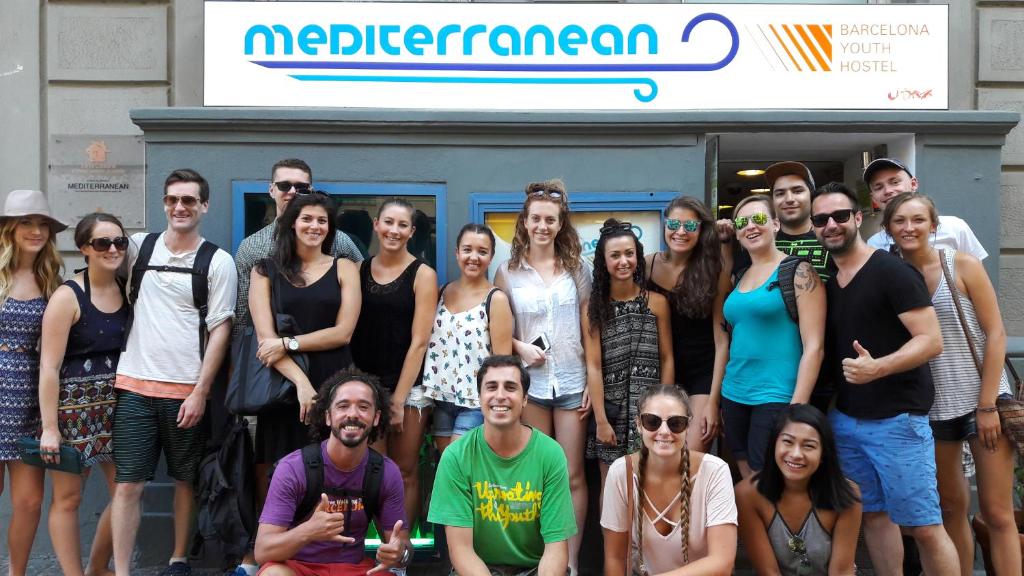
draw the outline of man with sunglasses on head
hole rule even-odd
[[[277,219],[281,216],[290,201],[297,195],[312,193],[312,174],[310,166],[302,159],[282,159],[273,165],[268,191],[275,204],[275,215],[274,220],[242,241],[235,255],[235,261],[238,278],[238,293],[235,311],[233,337],[239,337],[244,329],[252,324],[248,303],[251,270],[259,260],[270,257],[273,247],[273,235]],[[363,259],[360,251],[350,238],[340,230],[336,231],[333,247],[333,256],[345,258],[357,263]]]
[[[830,251],[839,271],[826,283],[827,297],[826,341],[829,347],[822,371],[830,371],[838,389],[835,408],[829,413],[844,474],[860,486],[865,538],[876,574],[901,574],[903,557],[900,526],[906,528],[918,545],[925,574],[960,574],[957,552],[943,527],[937,488],[933,438],[927,415],[935,396],[928,361],[943,351],[940,329],[924,279],[915,269],[889,253],[869,247],[859,235],[862,218],[855,193],[843,184],[833,182],[819,188],[812,203],[811,223],[824,248]]]
[[[914,192],[918,190],[918,181],[903,162],[890,158],[876,158],[863,171],[863,180],[867,184],[873,201],[883,211],[890,201],[901,193]],[[970,227],[963,219],[949,215],[940,215],[938,226],[934,234],[934,245],[938,248],[947,248],[968,253],[983,261],[988,254]],[[894,252],[894,240],[883,228],[867,239],[867,244],[874,248]]]
[[[183,169],[173,171],[165,180],[163,201],[168,228],[159,234],[138,233],[132,236],[127,262],[132,271],[130,302],[135,302],[127,342],[118,362],[115,388],[119,393],[113,433],[117,486],[111,508],[116,575],[128,576],[140,517],[140,502],[146,482],[152,480],[162,451],[169,476],[174,479],[174,547],[170,563],[161,576],[188,576],[191,572],[186,555],[193,502],[193,487],[208,432],[206,415],[207,399],[229,344],[236,290],[236,270],[228,253],[207,243],[199,234],[199,224],[209,205],[209,185],[195,170]],[[193,281],[199,260],[207,258],[209,263],[205,280],[207,288],[205,318],[193,299],[196,285],[204,280]]]
[[[517,356],[494,355],[485,359],[476,375],[484,424],[471,430],[450,445],[442,455],[435,479],[428,521],[444,525],[454,576],[566,576],[568,568],[568,540],[577,530],[569,487],[567,461],[561,446],[545,434],[520,422],[531,378]]]

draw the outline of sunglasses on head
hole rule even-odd
[[[540,197],[547,196],[551,198],[558,199],[562,198],[562,194],[560,191],[543,188],[540,188],[535,190],[528,192],[528,196]]]
[[[616,232],[623,231],[630,231],[633,227],[632,223],[628,222],[622,222],[612,225],[602,226],[599,231],[599,234],[602,236]]]
[[[799,536],[791,536],[787,542],[788,548],[792,553],[800,557],[797,572],[798,576],[803,576],[810,574],[811,564],[807,552],[806,542]]]
[[[689,416],[680,416],[682,415],[671,416],[666,419],[654,414],[646,413],[640,414],[640,422],[642,427],[649,432],[656,432],[660,429],[663,422],[667,423],[669,430],[673,433],[677,434],[681,433],[687,428],[690,418]]]
[[[119,253],[126,250],[129,244],[129,238],[124,236],[111,237],[99,237],[91,239],[91,240],[85,244],[90,246],[95,250],[101,252],[105,252],[109,250],[111,246],[114,246]]]
[[[842,209],[827,213],[814,214],[810,218],[813,226],[820,228],[825,227],[828,223],[829,219],[833,219],[838,225],[846,222],[850,219],[854,212],[854,209]]]
[[[185,208],[191,208],[197,205],[200,201],[199,197],[191,196],[187,196],[165,195],[163,198],[163,202],[166,207],[174,207],[180,202]]]
[[[294,188],[297,194],[306,194],[311,192],[311,184],[302,182],[280,181],[273,183],[281,193],[287,192]]]
[[[677,219],[665,219],[665,227],[671,231],[677,231],[682,227],[685,232],[693,233],[697,231],[700,224],[700,220],[692,220],[690,219],[681,221]]]
[[[733,219],[733,223],[735,230],[742,230],[747,227],[750,222],[752,222],[756,225],[763,226],[767,224],[769,220],[768,214],[760,212],[752,214],[748,218],[747,216],[737,217]]]

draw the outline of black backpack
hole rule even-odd
[[[302,447],[302,458],[305,470],[306,490],[302,500],[297,507],[293,520],[293,525],[300,523],[310,516],[320,501],[324,488],[324,465],[322,457],[320,443],[314,443]],[[380,507],[380,493],[384,470],[384,461],[383,456],[372,448],[368,448],[369,455],[361,490],[362,503],[368,522],[379,517]]]
[[[799,319],[797,301],[795,292],[794,281],[796,270],[801,262],[811,263],[805,257],[789,255],[785,257],[779,266],[779,270],[777,280],[768,285],[767,290],[780,289],[788,313],[793,322],[799,324]],[[736,272],[734,285],[738,285],[741,279],[750,266],[741,269]]]
[[[162,265],[156,266],[149,265],[155,245],[161,233],[149,233],[145,237],[136,260],[132,268],[131,279],[127,296],[129,305],[133,308],[138,298],[144,274],[148,271],[170,272],[191,274],[193,301],[199,315],[199,347],[200,359],[205,356],[207,333],[206,319],[208,312],[209,285],[207,277],[212,259],[219,247],[208,241],[203,241],[195,257],[192,268],[188,268]],[[130,316],[126,327],[122,352],[126,345],[133,321]]]
[[[252,549],[257,529],[253,448],[246,420],[241,417],[235,417],[228,429],[218,450],[208,455],[201,461],[195,491],[198,501],[197,527],[193,541],[191,555],[197,558],[205,542],[217,542],[225,555],[239,558]]]

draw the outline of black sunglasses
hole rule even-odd
[[[691,417],[682,415],[671,416],[666,419],[654,414],[646,413],[640,414],[640,422],[643,428],[650,432],[656,432],[660,429],[663,422],[667,423],[669,430],[673,433],[678,434],[686,430]]]
[[[274,184],[280,192],[287,192],[294,188],[297,194],[306,194],[310,192],[311,188],[311,184],[302,182],[280,181],[274,182]]]
[[[599,231],[599,235],[603,236],[609,234],[616,232],[623,231],[630,231],[633,227],[632,223],[628,222],[619,222],[621,223],[606,226],[602,226]]]
[[[854,209],[842,209],[827,213],[814,214],[810,218],[813,226],[819,228],[824,227],[827,225],[830,218],[839,224],[847,222],[854,213]]]
[[[114,238],[104,237],[93,238],[85,244],[90,246],[95,250],[101,252],[105,252],[109,250],[111,246],[115,247],[117,251],[121,252],[126,250],[129,244],[129,238],[124,236],[112,237]]]

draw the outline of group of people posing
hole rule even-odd
[[[965,441],[976,463],[980,513],[989,527],[996,573],[1021,574],[1021,554],[1012,514],[1013,445],[1002,432],[995,399],[1012,391],[1002,368],[1006,341],[994,289],[980,261],[987,254],[963,220],[938,213],[906,166],[896,159],[876,159],[863,172],[873,199],[883,209],[882,230],[865,241],[859,233],[863,217],[855,193],[839,182],[817,187],[806,165],[784,161],[766,169],[770,194],[746,197],[720,222],[696,197],[678,196],[664,210],[661,250],[646,254],[632,224],[612,218],[602,224],[592,263],[584,259],[564,183],[554,180],[528,184],[508,258],[489,279],[496,239],[489,227],[467,223],[455,238],[459,278],[440,287],[434,269],[407,250],[417,221],[414,207],[398,197],[383,202],[373,223],[378,252],[367,260],[337,225],[332,198],[313,189],[311,168],[299,159],[275,163],[268,192],[275,205],[275,220],[242,242],[234,258],[199,236],[199,225],[209,207],[209,185],[195,170],[175,170],[164,181],[165,231],[130,235],[111,214],[87,214],[73,232],[87,266],[64,283],[54,236],[67,227],[52,216],[41,192],[11,192],[0,225],[0,483],[10,493],[13,511],[8,537],[10,575],[24,575],[43,500],[44,470],[19,461],[18,439],[37,438],[42,459],[56,469],[71,447],[84,471],[53,470],[49,525],[53,546],[65,574],[130,573],[143,491],[163,454],[174,487],[174,549],[164,575],[185,575],[196,476],[209,432],[208,402],[232,341],[256,335],[255,357],[294,385],[294,397],[257,415],[254,443],[260,517],[254,545],[230,575],[295,576],[401,572],[412,560],[409,530],[420,516],[420,451],[429,430],[441,455],[426,517],[444,528],[454,574],[576,575],[588,500],[584,458],[599,460],[605,574],[730,574],[740,537],[758,574],[853,574],[856,542],[862,528],[876,574],[902,573],[901,530],[914,537],[927,574],[971,574],[975,549],[967,517],[969,492],[961,457]],[[83,482],[95,464],[104,472],[112,499],[100,518],[87,566],[81,567],[78,514]],[[372,520],[382,540],[374,558],[364,556],[363,543]],[[721,436],[720,454],[735,462],[741,478],[736,486],[727,463],[710,452]]]

